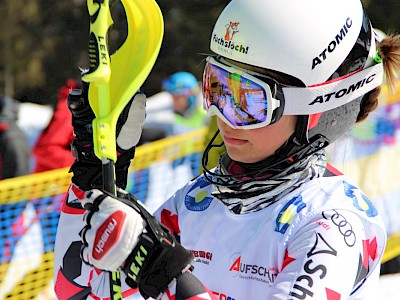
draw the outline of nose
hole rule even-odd
[[[225,123],[225,121],[221,119],[221,118],[217,116],[217,121],[218,127],[222,133],[226,133],[231,132],[235,130],[237,129],[232,128],[232,127]]]

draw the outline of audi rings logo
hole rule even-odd
[[[356,236],[353,230],[352,226],[346,219],[346,218],[335,210],[328,210],[330,211],[323,211],[322,215],[325,219],[330,220],[338,229],[341,234],[344,238],[344,240],[347,246],[352,247],[355,245],[356,240]]]

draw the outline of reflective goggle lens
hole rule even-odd
[[[268,114],[268,98],[265,88],[258,83],[251,79],[249,75],[243,72],[234,72],[229,71],[230,67],[223,67],[212,58],[207,61],[203,77],[203,96],[208,110],[211,106],[215,106],[218,110],[233,126],[238,127],[251,125],[266,122]]]

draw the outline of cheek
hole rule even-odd
[[[249,140],[251,144],[252,148],[252,152],[260,161],[274,154],[276,151],[286,140],[283,140],[280,135],[273,132],[269,132],[264,134],[258,134],[250,137]]]
[[[293,116],[284,116],[279,122],[253,131],[249,134],[249,138],[255,150],[259,152],[265,158],[274,154],[289,138],[295,131],[296,123],[297,118]]]
[[[261,136],[269,137],[271,139],[285,140],[285,141],[294,133],[296,126],[297,121],[297,117],[295,116],[283,116],[278,122],[268,126],[266,126],[262,128],[254,130],[254,134],[260,137]]]
[[[289,138],[294,132],[297,118],[293,116],[284,116],[279,122],[262,128],[249,130],[243,130],[239,137],[247,140],[247,143],[237,146],[226,145],[230,157],[234,160],[246,163],[254,163],[266,159],[275,153]],[[217,118],[219,128],[224,132],[228,132],[232,130],[221,120]]]

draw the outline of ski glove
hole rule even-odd
[[[127,275],[126,283],[133,288],[139,288],[141,295],[145,298],[151,297],[155,299],[167,290],[170,284],[183,273],[192,268],[193,257],[192,253],[180,245],[170,233],[168,229],[156,220],[138,201],[134,196],[118,188],[118,198],[107,192],[96,190],[87,192],[83,202],[84,207],[87,211],[84,216],[85,226],[80,233],[83,241],[81,252],[82,260],[101,270],[112,271],[120,269]]]
[[[139,237],[142,233],[146,223],[137,210],[103,193],[99,190],[93,190],[86,193],[86,197],[82,201],[83,206],[87,210],[84,216],[84,222],[86,225],[81,233],[83,241],[82,256],[83,261],[94,266],[99,269],[114,271],[120,268],[135,246]]]
[[[89,84],[85,83],[83,90],[72,90],[68,96],[68,106],[72,114],[72,123],[74,130],[74,139],[71,144],[72,153],[76,159],[71,168],[73,175],[72,182],[76,184],[81,190],[87,191],[96,188],[102,188],[102,183],[101,172],[102,168],[101,161],[95,156],[93,144],[92,120],[96,117],[90,106],[88,98],[88,92]],[[135,147],[139,141],[142,132],[142,128],[145,118],[145,104],[146,98],[143,93],[139,92],[135,94],[119,116],[116,127],[116,136],[117,160],[115,164],[116,182],[117,186],[121,188],[125,188],[127,183],[127,175],[131,160],[134,156],[135,152]]]

